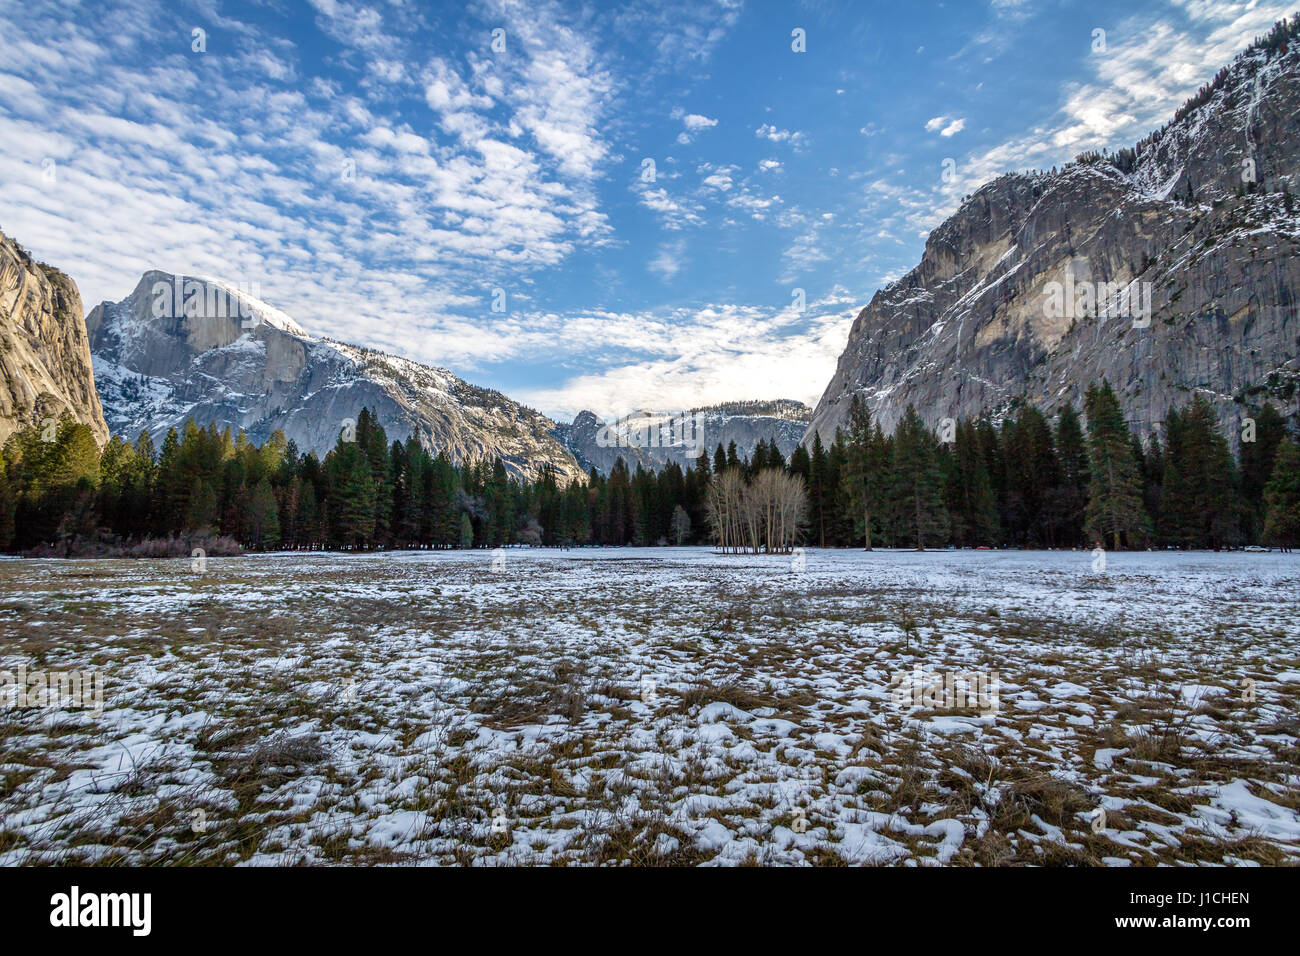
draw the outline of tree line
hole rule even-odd
[[[0,550],[22,553],[156,553],[123,549],[142,542],[224,536],[246,550],[480,548],[519,544],[538,546],[712,544],[726,551],[787,551],[799,544],[827,547],[1223,548],[1258,542],[1290,548],[1300,542],[1300,447],[1287,434],[1284,418],[1268,405],[1258,411],[1234,456],[1208,402],[1199,397],[1168,414],[1162,435],[1143,444],[1127,424],[1114,391],[1105,383],[1088,387],[1081,410],[1064,406],[1052,419],[1026,403],[996,423],[987,417],[968,418],[932,431],[911,406],[888,436],[858,398],[828,447],[818,435],[785,458],[774,442],[760,441],[748,458],[720,445],[685,467],[673,462],[656,473],[618,461],[608,474],[565,483],[548,467],[530,482],[511,476],[501,459],[458,464],[410,439],[392,442],[369,409],[322,459],[276,433],[259,448],[241,434],[188,422],[156,448],[146,432],[130,443],[114,435],[101,451],[88,428],[68,418],[22,429],[9,438],[0,454]]]

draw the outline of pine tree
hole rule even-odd
[[[1084,545],[1083,530],[1087,505],[1088,471],[1087,448],[1078,414],[1072,406],[1066,404],[1058,412],[1055,433],[1055,444],[1058,466],[1058,481],[1051,496],[1051,510],[1055,524],[1054,539],[1063,546],[1074,548]]]
[[[155,484],[155,497],[153,509],[163,532],[179,531],[184,522],[184,507],[188,489],[182,487],[183,478],[180,472],[179,453],[180,442],[175,429],[171,427],[164,439],[158,462]]]
[[[787,463],[777,443],[775,437],[768,442],[767,453],[767,465],[770,469],[784,472],[787,468]]]
[[[810,475],[811,461],[808,450],[801,442],[792,452],[788,468],[791,474],[801,476],[807,484]]]
[[[406,532],[409,522],[406,509],[408,504],[411,462],[407,456],[405,446],[400,442],[395,440],[391,444],[388,455],[391,484],[389,511],[391,526],[389,530],[389,545],[395,548],[411,548],[413,540]]]
[[[286,484],[278,485],[277,496],[278,513],[280,518],[281,546],[287,549],[296,549],[298,545],[298,511],[301,498],[303,482],[296,476],[285,478]]]
[[[945,540],[949,527],[949,520],[943,498],[937,439],[925,426],[915,408],[909,405],[894,434],[893,479],[897,514],[904,536],[914,542],[917,550],[923,550],[928,545],[939,545]]]
[[[1090,481],[1085,529],[1088,536],[1099,542],[1109,537],[1114,550],[1119,550],[1125,537],[1132,544],[1149,531],[1149,522],[1143,506],[1141,479],[1130,439],[1130,433],[1117,397],[1107,381],[1100,386],[1090,384],[1085,397],[1085,413],[1087,420]]]
[[[1146,511],[1154,527],[1158,528],[1162,509],[1165,452],[1158,435],[1152,435],[1145,449],[1142,461],[1143,500]]]
[[[839,547],[846,546],[855,541],[854,524],[854,515],[849,512],[846,478],[847,447],[842,428],[837,427],[834,441],[827,450],[824,487],[827,542],[832,546]]]
[[[1003,464],[1003,455],[998,431],[987,418],[981,417],[975,423],[976,438],[989,480],[998,515],[998,544],[1005,542],[1005,529],[1007,522],[1005,471]]]
[[[511,543],[514,538],[515,525],[510,484],[503,460],[495,458],[491,467],[491,475],[484,487],[484,493],[488,510],[488,519],[486,531],[486,542],[488,547],[496,547]]]
[[[1026,405],[1020,408],[1014,418],[1004,424],[1002,442],[1004,451],[1007,527],[1014,543],[1023,547],[1036,547],[1055,543],[1049,535],[1050,522],[1047,512],[1048,492],[1059,484],[1059,472],[1050,428],[1045,417],[1034,407]]]
[[[632,542],[639,546],[645,546],[655,543],[656,526],[652,490],[652,482],[649,474],[639,462],[632,481],[633,523]]]
[[[367,548],[373,540],[374,528],[374,504],[375,486],[371,476],[368,458],[356,441],[346,442],[341,439],[327,457],[324,466],[329,490],[328,501],[331,538],[337,544],[352,548]]]
[[[219,502],[216,492],[211,483],[200,477],[195,477],[191,492],[187,497],[187,508],[183,526],[185,530],[195,532],[210,532],[216,529],[219,515]]]
[[[711,470],[709,457],[706,451],[701,451],[695,462],[694,469],[699,476],[704,479],[708,478]]]
[[[299,496],[297,511],[297,543],[310,549],[323,542],[320,532],[321,519],[314,482],[303,479]]]
[[[1193,470],[1187,466],[1190,458],[1182,414],[1177,407],[1169,407],[1164,422],[1164,456],[1159,510],[1156,523],[1156,531],[1161,545],[1185,548],[1193,546],[1194,526],[1196,519],[1194,497],[1191,485]]]
[[[279,547],[281,535],[278,510],[274,493],[267,478],[261,478],[249,494],[246,541],[257,550]]]
[[[100,450],[89,427],[72,419],[65,414],[58,426],[53,452],[54,457],[50,480],[51,486],[75,486],[84,479],[94,486],[98,485],[100,478]]]
[[[952,532],[956,545],[964,547],[995,546],[999,538],[999,516],[990,478],[981,449],[978,430],[974,423],[965,420],[957,424],[954,435],[949,482],[948,505],[953,525]]]
[[[1217,549],[1238,540],[1238,529],[1234,486],[1235,470],[1227,443],[1218,431],[1212,405],[1197,395],[1185,410],[1170,409],[1165,420],[1166,437],[1161,501],[1158,528],[1163,542],[1184,548],[1207,547]]]
[[[604,500],[605,508],[603,516],[600,543],[618,546],[622,546],[628,543],[633,532],[634,520],[631,511],[631,496],[630,481],[627,467],[620,456],[611,470],[609,478],[604,484]]]
[[[15,528],[15,516],[17,505],[17,500],[7,474],[7,467],[4,456],[0,453],[0,550],[7,550],[13,544]]]
[[[1240,446],[1240,488],[1243,504],[1247,538],[1254,540],[1261,534],[1263,525],[1264,489],[1272,473],[1277,452],[1286,434],[1284,417],[1271,405],[1265,404],[1254,415],[1254,434],[1242,438]]]
[[[846,439],[846,488],[856,519],[860,519],[864,551],[873,551],[872,536],[873,515],[880,508],[888,478],[888,464],[884,459],[883,437],[878,426],[873,428],[870,410],[860,396],[855,394],[850,406]]]
[[[1288,551],[1300,545],[1300,444],[1284,438],[1278,447],[1272,474],[1264,492],[1266,510],[1263,531],[1264,539]]]
[[[371,502],[371,529],[367,537],[373,546],[386,547],[390,542],[393,494],[393,479],[389,448],[386,434],[375,413],[367,408],[363,408],[357,419],[355,442],[363,451],[367,462],[372,485]]]
[[[819,432],[814,431],[809,471],[809,504],[813,526],[818,536],[818,546],[824,548],[826,544],[826,512],[828,503],[827,484],[827,458]]]

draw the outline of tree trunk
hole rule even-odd
[[[916,522],[916,535],[917,551],[924,551],[923,543],[920,492],[918,487],[914,493],[915,512]]]

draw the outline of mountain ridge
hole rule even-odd
[[[674,461],[683,468],[693,465],[702,450],[712,456],[719,443],[725,449],[734,441],[740,456],[749,457],[759,441],[775,441],[782,454],[788,457],[802,439],[812,412],[805,404],[788,399],[734,401],[696,407],[680,412],[639,411],[607,423],[590,410],[581,411],[571,423],[557,425],[552,433],[585,468],[607,474],[620,457],[632,471],[639,466],[656,471]]]
[[[987,413],[996,417],[1020,400],[1051,412],[1067,403],[1079,406],[1088,382],[1105,378],[1116,388],[1130,423],[1143,437],[1157,433],[1167,410],[1200,393],[1213,400],[1221,426],[1232,431],[1263,400],[1295,417],[1300,379],[1300,266],[1300,222],[1293,202],[1300,149],[1300,49],[1293,41],[1298,21],[1291,21],[1239,54],[1159,129],[1117,154],[1085,153],[1059,171],[1004,174],[979,188],[929,236],[920,262],[909,273],[877,292],[856,318],[831,380],[818,403],[804,442],[816,432],[827,442],[845,419],[852,396],[859,394],[888,431],[911,403],[928,424]],[[1106,306],[1051,315],[1053,287],[1106,289]],[[1123,307],[1123,298],[1152,304],[1146,317]]]
[[[471,385],[447,370],[369,348],[311,335],[288,315],[218,280],[151,271],[145,273],[125,300],[98,304],[86,319],[98,388],[112,429],[128,438],[145,429],[157,440],[192,417],[198,424],[241,429],[259,444],[279,429],[302,450],[324,454],[363,408],[372,408],[391,439],[414,437],[432,452],[444,451],[455,462],[501,457],[510,473],[529,480],[549,466],[563,482],[584,474],[575,459],[550,434],[555,422],[495,391]],[[168,292],[168,286],[184,289],[183,297]]]

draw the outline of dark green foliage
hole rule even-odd
[[[746,477],[776,469],[802,478],[808,493],[807,541],[828,547],[1088,547],[1100,539],[1109,547],[1219,548],[1255,541],[1293,546],[1300,538],[1298,455],[1281,416],[1268,406],[1254,410],[1254,441],[1242,440],[1239,467],[1205,400],[1169,412],[1164,435],[1143,447],[1129,429],[1113,391],[1104,383],[1086,394],[1087,436],[1076,410],[1063,407],[1053,424],[1029,405],[1015,408],[998,426],[985,417],[954,422],[941,438],[909,407],[893,435],[886,435],[860,399],[828,447],[817,433],[785,459],[774,441],[760,441],[748,459],[733,445],[701,453],[689,468],[673,463],[656,473],[618,461],[609,473],[563,484],[549,468],[529,484],[512,477],[501,459],[455,465],[444,452],[433,455],[413,438],[391,442],[371,410],[359,412],[354,434],[343,434],[322,461],[275,434],[258,448],[241,435],[190,422],[167,434],[158,453],[147,433],[128,443],[115,437],[100,452],[88,428],[66,418],[55,426],[23,429],[10,438],[0,455],[0,550],[65,549],[75,539],[128,541],[204,532],[227,534],[249,549],[387,549],[700,543],[709,539],[708,489],[729,468]]]
[[[1290,440],[1284,440],[1278,450],[1274,470],[1264,492],[1266,511],[1263,532],[1263,540],[1289,550],[1300,545],[1300,445]]]
[[[1245,536],[1254,541],[1262,531],[1265,505],[1264,489],[1273,472],[1277,452],[1286,435],[1285,421],[1273,406],[1265,405],[1251,416],[1246,416],[1254,424],[1243,423],[1240,439],[1240,488]]]
[[[995,547],[1001,540],[999,512],[977,426],[969,420],[957,423],[951,453],[947,456],[946,491],[945,501],[952,519],[951,535],[953,543],[960,547]]]
[[[943,500],[939,444],[934,434],[926,429],[915,408],[909,405],[894,434],[892,468],[893,512],[901,540],[921,549],[946,543],[949,529],[948,512]]]
[[[1058,414],[1055,435],[1055,449],[1057,461],[1057,482],[1049,491],[1046,505],[1052,529],[1051,537],[1056,544],[1065,547],[1080,547],[1084,545],[1084,527],[1089,479],[1087,446],[1078,414],[1071,406],[1065,406]]]
[[[1119,550],[1125,542],[1136,547],[1149,531],[1150,521],[1145,509],[1140,468],[1134,454],[1133,437],[1124,418],[1118,399],[1107,382],[1100,386],[1090,385],[1085,397],[1085,413],[1087,418],[1090,482],[1085,527],[1089,540]]]
[[[1198,395],[1184,411],[1171,409],[1165,421],[1166,439],[1157,530],[1162,544],[1183,548],[1208,546],[1214,548],[1237,543],[1239,536],[1234,466],[1227,442],[1217,430],[1212,407]]]

